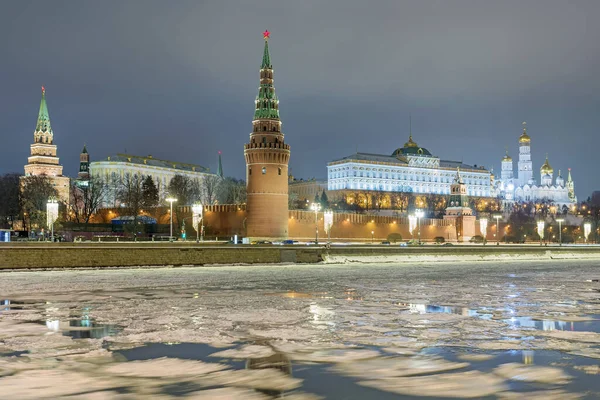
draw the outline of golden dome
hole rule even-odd
[[[508,151],[506,151],[506,153],[504,157],[502,159],[503,163],[505,161],[509,162],[512,162],[512,158],[508,155]]]
[[[418,147],[417,143],[413,141],[412,137],[412,133],[409,137],[409,140],[404,145],[405,148],[410,147]]]
[[[526,144],[530,143],[531,139],[530,138],[527,134],[526,127],[526,122],[524,122],[522,123],[523,127],[523,132],[521,135],[519,139],[519,143],[522,144]]]
[[[547,155],[546,158],[545,162],[540,169],[540,171],[542,175],[547,174],[552,175],[553,173],[553,168],[550,166]]]

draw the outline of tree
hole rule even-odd
[[[329,207],[329,200],[325,190],[323,190],[320,197],[320,203],[322,208],[325,209]]]
[[[242,180],[237,180],[234,178],[228,177],[220,180],[218,184],[216,198],[219,204],[240,204],[246,202],[246,183]]]
[[[200,184],[197,179],[192,179],[187,176],[178,174],[173,177],[169,183],[168,187],[170,196],[171,196],[177,199],[177,205],[180,206],[192,205],[197,202],[201,201],[202,196],[202,192]],[[174,210],[175,218],[180,229],[183,221],[181,208],[177,206]]]
[[[15,173],[0,175],[0,227],[9,228],[13,228],[14,221],[18,220],[21,209],[20,206],[20,176]]]
[[[153,180],[152,176],[148,175],[144,180],[142,184],[143,207],[148,208],[156,207],[159,202],[159,191]]]
[[[117,195],[118,200],[128,216],[132,216],[133,220],[134,230],[137,224],[138,216],[143,205],[143,176],[137,174],[126,173],[119,185]]]
[[[100,176],[92,176],[87,182],[87,186],[80,186],[78,182],[74,182],[71,187],[71,205],[72,217],[75,222],[88,224],[92,216],[101,206],[105,200],[108,194],[108,185]]]
[[[221,180],[220,176],[214,175],[206,175],[202,181],[203,203],[206,205],[211,205],[215,203],[217,199],[218,186]]]
[[[58,199],[58,193],[48,177],[42,175],[37,176],[29,176],[22,178],[21,204],[24,215],[25,225],[27,220],[29,221],[29,228],[34,227],[42,228],[46,226],[46,213],[47,203],[50,198]]]

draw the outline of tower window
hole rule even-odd
[[[267,131],[267,127],[265,125],[263,128],[263,131]]]
[[[252,173],[252,169],[250,166],[248,169],[248,175],[251,175]]]
[[[262,167],[262,173],[263,175],[266,174],[266,167]]]
[[[281,171],[282,173],[280,166],[278,169],[278,175],[281,175]]]

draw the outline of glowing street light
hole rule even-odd
[[[545,223],[543,220],[539,220],[537,223],[537,228],[538,234],[540,237],[540,245],[542,245],[542,241],[544,237],[544,229]]]
[[[328,210],[324,212],[324,229],[328,236],[328,243],[330,240],[330,236],[331,228],[333,224],[333,211],[329,210]]]
[[[170,237],[169,239],[172,243],[173,239],[173,202],[175,202],[178,200],[172,197],[168,197],[167,199],[166,197],[166,201],[170,203]]]
[[[559,226],[559,246],[562,246],[562,224],[565,220],[561,218],[560,218],[556,220],[558,222]]]
[[[424,213],[423,210],[418,209],[415,211],[415,215],[417,218],[418,236],[418,243],[421,244],[421,236],[420,223],[420,219],[424,217]]]
[[[315,244],[319,245],[318,244],[318,212],[320,211],[321,207],[322,206],[318,203],[312,203],[310,207],[315,213],[315,225],[316,237]]]
[[[196,241],[198,244],[199,240],[199,235],[202,230],[203,232],[203,205],[198,203],[197,203],[192,206],[193,218],[193,224],[195,229],[197,233],[197,239]],[[199,226],[200,222],[202,222],[202,228],[201,230]]]
[[[417,223],[417,218],[416,216],[411,214],[408,218],[409,220],[409,229],[411,236],[411,237],[414,241],[414,231],[416,227]]]
[[[480,230],[483,236],[483,243],[485,246],[487,234],[487,230],[488,220],[485,218],[481,218],[480,221]]]
[[[591,223],[587,222],[585,223],[584,224],[584,237],[586,244],[587,242],[589,234],[590,236],[591,230]]]
[[[374,241],[374,232],[372,229],[371,233],[372,237],[372,244]]]
[[[496,219],[496,233],[497,245],[499,245],[499,236],[498,234],[499,220],[502,216],[500,214],[496,214],[492,217],[495,219]]]
[[[58,204],[57,200],[53,198],[49,198],[47,202],[47,226],[51,231],[51,241],[54,242],[54,223],[58,217]]]

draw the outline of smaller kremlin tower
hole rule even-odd
[[[89,154],[85,145],[84,145],[83,149],[80,155],[80,164],[77,181],[77,185],[80,187],[85,187],[89,186],[90,175],[89,171],[89,167],[90,159]]]
[[[446,214],[444,217],[445,220],[454,220],[456,228],[457,236],[458,241],[469,241],[475,234],[475,217],[469,203],[469,198],[467,192],[467,188],[460,175],[460,168],[457,168],[457,173],[451,186],[451,194],[447,203]]]
[[[248,238],[268,238],[283,239],[288,237],[288,224],[289,220],[288,205],[288,167],[290,156],[290,146],[284,142],[284,135],[281,129],[282,124],[279,114],[279,103],[273,83],[273,68],[271,62],[268,44],[270,32],[266,30],[263,34],[264,42],[264,48],[260,73],[260,84],[257,96],[255,100],[255,109],[249,143],[244,145],[244,152],[247,168],[246,172],[247,190],[247,216],[246,225]]]
[[[24,166],[25,176],[45,176],[50,179],[58,192],[60,200],[65,202],[69,202],[69,188],[70,182],[69,178],[62,175],[63,168],[59,163],[59,159],[57,156],[57,146],[55,145],[46,100],[45,89],[42,85],[42,96],[36,126],[34,133],[34,143],[30,145],[31,155],[28,159],[28,164]]]

